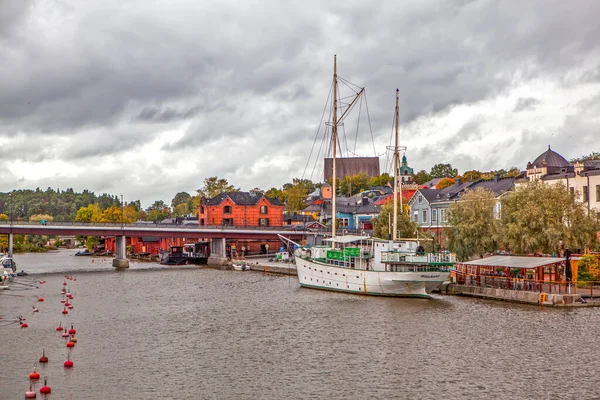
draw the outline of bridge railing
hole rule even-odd
[[[125,223],[122,224],[118,222],[93,223],[65,221],[47,221],[43,224],[39,221],[13,221],[1,220],[0,226],[12,225],[15,226],[37,226],[44,225],[49,226],[82,227],[113,227],[118,228],[122,227],[127,228],[156,228],[173,229],[173,228],[194,230],[203,229],[209,229],[213,230],[217,229],[226,230],[242,230],[279,231],[277,232],[285,231],[291,233],[295,233],[304,232],[305,230],[290,229],[291,225],[262,227],[263,226],[240,226],[218,225],[179,224],[173,223],[157,223],[147,222]],[[306,232],[327,232],[327,230],[308,230],[307,228]]]

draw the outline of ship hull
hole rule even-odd
[[[356,294],[397,297],[412,297],[429,298],[431,292],[439,288],[448,277],[450,272],[396,272],[374,271],[339,267],[298,257],[296,257],[296,264],[299,281],[301,286],[309,288],[343,292]]]

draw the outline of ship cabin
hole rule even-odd
[[[421,272],[446,271],[455,264],[456,258],[454,254],[448,252],[426,253],[417,241],[388,241],[380,239],[362,236],[348,235],[323,240],[326,242],[335,243],[336,247],[326,246],[314,246],[309,249],[300,249],[302,257],[310,257],[321,262],[346,268],[393,272]]]
[[[373,258],[372,243],[372,238],[365,236],[348,235],[332,238],[324,239],[325,242],[333,243],[335,247],[323,245],[306,248],[300,248],[300,257],[306,258],[307,257],[312,258],[313,260],[345,268],[360,269],[365,270],[369,268],[369,260]]]

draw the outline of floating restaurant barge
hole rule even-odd
[[[572,260],[568,261],[564,258],[546,257],[494,256],[468,262],[456,263],[456,282],[445,286],[442,293],[449,294],[548,306],[600,306],[600,300],[594,300],[593,282],[582,288],[569,279]],[[596,296],[600,297],[599,291]]]

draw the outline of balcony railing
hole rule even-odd
[[[410,263],[425,263],[429,264],[444,263],[456,263],[456,258],[455,254],[446,252],[434,253],[413,253],[401,252],[387,251],[382,253],[382,262],[387,263],[397,263],[401,262]]]

